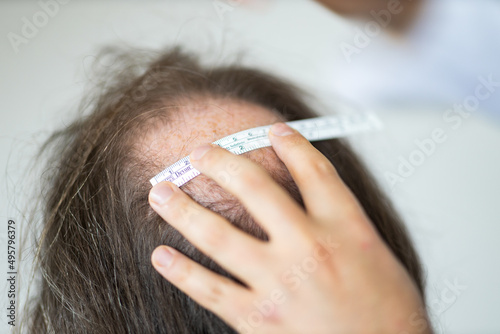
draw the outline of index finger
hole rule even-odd
[[[298,132],[284,123],[276,123],[270,128],[269,137],[272,145],[276,153],[286,166],[300,190],[307,211],[310,216],[321,219],[326,219],[330,220],[346,212],[362,212],[361,207],[350,190],[341,179],[332,163],[305,138]]]

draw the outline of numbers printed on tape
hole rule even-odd
[[[365,112],[363,113],[357,112],[357,113],[337,115],[333,116],[324,116],[315,118],[286,122],[291,127],[295,129],[303,135],[308,141],[315,141],[331,139],[346,136],[355,133],[380,129],[382,125],[378,118],[372,113]],[[227,136],[212,143],[238,155],[257,149],[271,146],[268,136],[271,125],[267,125],[246,130]],[[162,181],[169,181],[180,187],[201,173],[191,165],[188,155],[172,165],[168,167],[151,179],[150,182],[153,186]]]

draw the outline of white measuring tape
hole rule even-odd
[[[308,141],[316,141],[336,138],[359,132],[381,129],[382,125],[378,118],[372,113],[362,113],[358,112],[353,114],[326,116],[295,121],[285,122],[291,127],[295,129],[303,135]],[[271,146],[268,135],[271,125],[267,125],[245,130],[225,137],[212,143],[238,155],[257,149]],[[153,186],[162,181],[169,181],[180,187],[201,173],[192,166],[188,155],[172,165],[168,167],[151,179],[150,182]]]

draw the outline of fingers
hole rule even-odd
[[[160,246],[153,252],[151,260],[154,267],[162,276],[181,290],[202,306],[216,314],[230,324],[234,324],[237,317],[242,309],[237,305],[247,305],[251,295],[250,291],[225,277],[214,273],[175,250],[166,246]]]
[[[238,198],[254,218],[268,233],[270,238],[286,235],[290,237],[305,220],[306,216],[303,211],[284,189],[280,187],[262,167],[244,157],[238,156],[216,146],[204,145],[194,150],[190,156],[190,160],[194,167],[204,174],[213,179],[222,187]]]
[[[308,214],[314,218],[331,220],[347,210],[359,210],[360,208],[354,196],[341,179],[333,166],[328,159],[297,131],[282,123],[277,123],[270,128],[269,137],[274,149],[278,156],[286,166],[291,174],[301,192]]]
[[[220,265],[237,277],[244,281],[258,279],[255,266],[262,263],[262,258],[267,258],[264,254],[266,243],[254,238],[238,229],[222,217],[198,204],[171,182],[161,182],[153,187],[149,196],[150,205],[161,217],[175,228],[202,252],[211,257]]]

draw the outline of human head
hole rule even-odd
[[[135,67],[136,55],[112,54],[114,79],[99,88],[100,94],[92,104],[90,112],[50,138],[57,162],[46,185],[43,229],[40,240],[39,265],[42,276],[40,291],[33,312],[31,332],[82,333],[234,333],[232,329],[211,313],[201,307],[159,275],[150,264],[152,249],[161,244],[170,245],[205,266],[219,273],[230,276],[190,244],[174,229],[160,218],[148,205],[149,180],[166,166],[186,154],[197,143],[212,141],[239,130],[280,120],[295,120],[317,116],[304,101],[302,93],[291,84],[261,71],[235,66],[211,68],[202,66],[196,58],[178,49],[170,49],[143,67]],[[382,237],[410,274],[423,295],[422,273],[416,253],[403,225],[367,170],[346,143],[340,140],[331,140],[313,144],[334,163],[345,184],[351,188]],[[201,175],[182,188],[202,204],[223,215],[240,228],[262,239],[267,237],[236,200]],[[285,168],[269,148],[253,152],[248,157],[263,165],[280,184],[301,204],[300,195]]]

